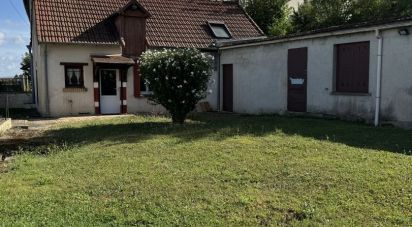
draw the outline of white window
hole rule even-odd
[[[149,96],[153,94],[153,93],[150,89],[149,85],[141,76],[140,78],[140,87],[141,95],[145,96]]]

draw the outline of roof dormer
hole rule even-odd
[[[146,48],[146,19],[151,16],[148,11],[136,0],[130,0],[126,5],[117,12],[117,16],[115,20],[116,27],[120,37],[120,41],[122,46],[122,55],[127,57],[136,58],[140,56],[142,52],[144,52]]]
[[[129,16],[146,18],[150,17],[150,13],[136,0],[130,0],[125,6],[118,11],[119,16],[120,15],[124,15]]]

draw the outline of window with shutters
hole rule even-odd
[[[335,46],[336,56],[336,82],[335,91],[342,93],[369,93],[369,69],[370,65],[369,61],[370,57],[370,42],[359,42],[355,43],[340,44]]]

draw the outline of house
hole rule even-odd
[[[222,75],[222,91],[221,106],[223,111],[252,114],[298,112],[334,115],[346,118],[364,119],[377,125],[383,122],[390,122],[400,126],[412,127],[412,34],[412,17],[392,20],[334,27],[300,34],[255,40],[224,42],[220,44],[220,60]]]
[[[306,0],[289,0],[288,5],[288,6],[294,10],[296,10],[297,12],[299,5],[303,4]]]
[[[218,58],[217,42],[221,40],[242,40],[263,37],[263,33],[239,5],[237,1],[211,0],[175,0],[171,1],[155,0],[66,0],[62,1],[50,0],[23,0],[31,22],[31,49],[33,58],[32,69],[34,83],[36,106],[42,116],[60,116],[86,114],[111,114],[162,111],[162,107],[152,105],[147,98],[151,91],[139,77],[139,57],[146,49],[185,47],[198,48]],[[218,109],[218,92],[213,92],[206,99],[214,110]],[[218,70],[217,66],[213,73],[210,89],[216,91],[218,84],[212,82],[217,80]]]

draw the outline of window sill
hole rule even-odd
[[[145,93],[141,93],[141,97],[145,98],[150,97],[154,94],[151,92],[143,92]]]
[[[371,93],[364,93],[348,92],[331,92],[331,95],[338,96],[372,96]]]
[[[76,88],[74,87],[72,88],[65,88],[64,87],[63,92],[73,93],[82,92],[87,92],[88,90],[87,88],[83,87]]]

